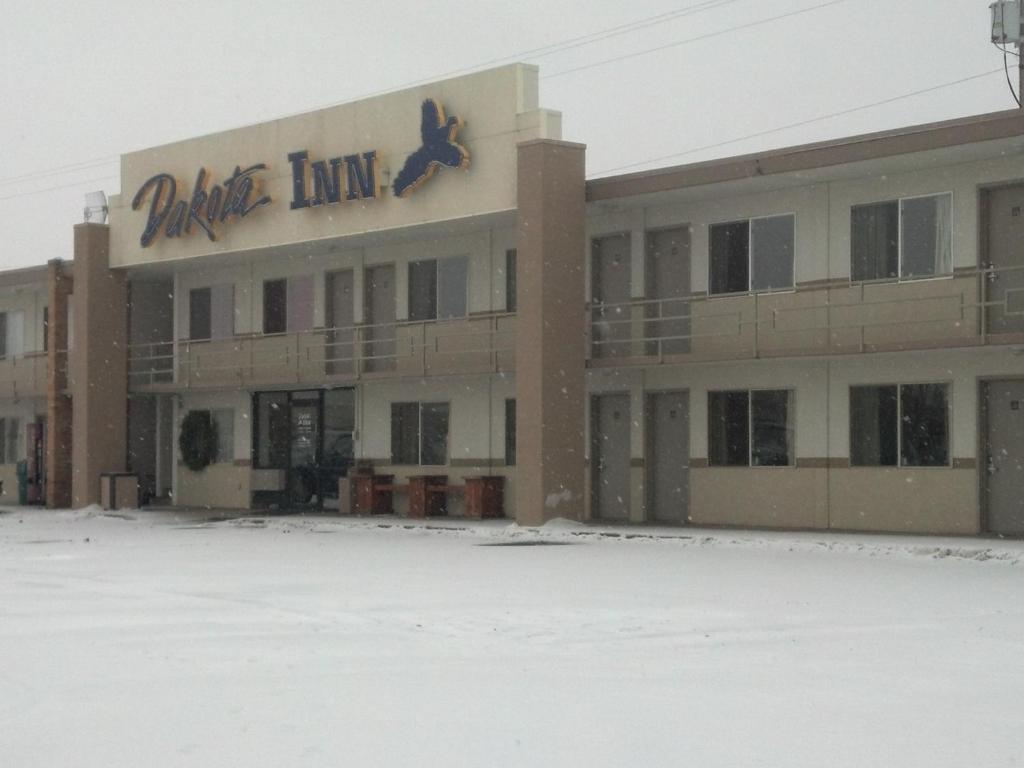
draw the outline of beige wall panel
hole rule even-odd
[[[217,509],[245,509],[250,507],[250,468],[246,466],[237,466],[229,464],[212,464],[201,472],[193,472],[179,463],[177,476],[178,480],[175,501],[177,506]]]
[[[699,468],[690,470],[691,492],[689,521],[696,524],[792,528],[827,528],[827,469],[769,468]]]
[[[557,130],[558,120],[546,120],[542,114],[520,125],[519,114],[537,111],[537,67],[515,64],[318,111],[128,154],[122,157],[121,196],[111,199],[112,263],[123,266],[314,241],[516,209],[516,143]],[[449,115],[456,115],[466,121],[457,138],[470,152],[471,161],[468,170],[444,169],[407,199],[396,199],[388,189],[380,198],[292,211],[291,167],[286,156],[295,150],[308,150],[311,161],[376,150],[379,162],[378,183],[395,178],[407,156],[420,146],[420,105],[425,98],[439,99]],[[199,167],[206,167],[215,182],[225,178],[237,164],[244,166],[265,162],[263,190],[274,201],[241,220],[233,219],[218,227],[215,243],[198,230],[175,240],[161,237],[144,250],[138,242],[146,220],[146,210],[131,211],[131,199],[144,182],[156,173],[169,172],[178,178],[179,196],[188,196]]]
[[[977,473],[973,470],[935,469],[852,468],[831,470],[829,477],[831,525],[833,529],[938,534],[973,534],[978,532],[980,518],[978,508]]]

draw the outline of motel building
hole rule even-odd
[[[0,274],[0,503],[173,507],[508,518],[533,526],[551,519],[944,534],[1024,535],[1024,118],[1015,110],[822,143],[586,181],[584,145],[562,140],[560,113],[539,107],[537,68],[513,65],[280,120],[127,154],[121,160],[121,195],[109,200],[109,222],[76,225],[73,259]]]

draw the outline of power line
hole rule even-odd
[[[119,175],[110,175],[108,176],[74,182],[26,192],[13,194],[0,197],[0,201],[4,201],[24,197],[70,188],[93,184],[113,179],[118,179]]]
[[[115,155],[102,158],[96,158],[89,160],[81,161],[25,174],[0,180],[0,186],[4,186],[56,175],[61,175],[73,173],[112,164],[119,161],[120,157]]]
[[[649,54],[724,35],[733,32],[758,26],[847,2],[847,0],[831,0],[827,2],[779,15],[686,39],[644,50],[622,55],[542,76],[542,79],[551,79],[616,62]]]
[[[948,82],[874,102],[819,116],[723,141],[667,155],[652,158],[595,172],[595,175],[612,173],[623,170],[660,162],[744,141],[803,126],[906,99],[993,75],[998,74],[1003,70],[996,69]]]

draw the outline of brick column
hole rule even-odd
[[[109,269],[109,230],[106,225],[85,223],[74,227],[74,287],[73,314],[74,330],[73,349],[70,356],[73,405],[72,462],[72,505],[77,508],[100,502],[100,473],[124,471],[126,466],[127,418],[127,283],[125,273]]]
[[[516,372],[517,418],[516,519],[521,525],[538,525],[557,517],[581,520],[584,512],[585,476],[585,238],[585,145],[552,140],[534,140],[518,145],[517,321]]]
[[[73,282],[69,266],[58,259],[48,262],[47,392],[47,432],[45,441],[46,493],[46,503],[49,508],[62,508],[70,506],[71,494],[72,399],[67,392],[68,296],[73,292]]]

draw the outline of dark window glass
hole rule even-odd
[[[948,435],[948,386],[941,384],[922,384],[918,385],[904,385],[900,387],[900,404],[902,421],[901,436],[901,465],[906,466],[944,466],[949,464]]]
[[[211,289],[207,288],[191,289],[189,296],[189,339],[194,340],[207,340],[211,338]]]
[[[516,425],[516,399],[507,399],[505,402],[505,462],[507,466],[514,466],[517,460],[516,451],[517,444]]]
[[[899,201],[891,201],[874,204],[854,207],[851,212],[851,278],[856,281],[894,278],[899,275]]]
[[[896,466],[898,462],[898,398],[896,386],[857,386],[850,389],[850,418],[851,462],[852,466]]]
[[[254,455],[257,467],[283,469],[288,466],[290,432],[288,398],[287,393],[257,393],[255,402],[256,426],[254,433],[255,446]]]
[[[469,261],[467,256],[447,257],[437,262],[437,278],[438,284],[437,307],[437,318],[442,319],[449,319],[466,317],[468,300],[468,281]]]
[[[422,321],[436,319],[437,315],[437,260],[424,260],[426,261],[410,262],[409,267],[409,319],[415,321]]]
[[[505,275],[506,281],[506,310],[509,312],[517,312],[517,249],[510,249],[506,251],[506,271]]]
[[[784,390],[756,391],[751,393],[751,417],[752,445],[751,458],[753,466],[788,466],[792,464],[793,433],[790,409],[791,392]]]
[[[749,291],[749,221],[712,225],[710,229],[710,293],[719,294]]]
[[[7,313],[0,313],[0,359],[7,357]]]
[[[49,327],[49,314],[48,307],[43,307],[43,331],[42,348],[44,352],[48,351],[49,345],[48,341]]]
[[[283,333],[287,332],[287,281],[283,279],[264,281],[263,292],[263,333],[268,334]]]
[[[447,403],[423,403],[421,412],[422,424],[421,465],[444,465],[448,463],[449,407]]]
[[[414,465],[419,463],[419,403],[391,403],[391,463],[397,465]]]
[[[749,464],[749,395],[747,391],[734,391],[730,392],[709,392],[709,463],[714,466],[745,466]]]

